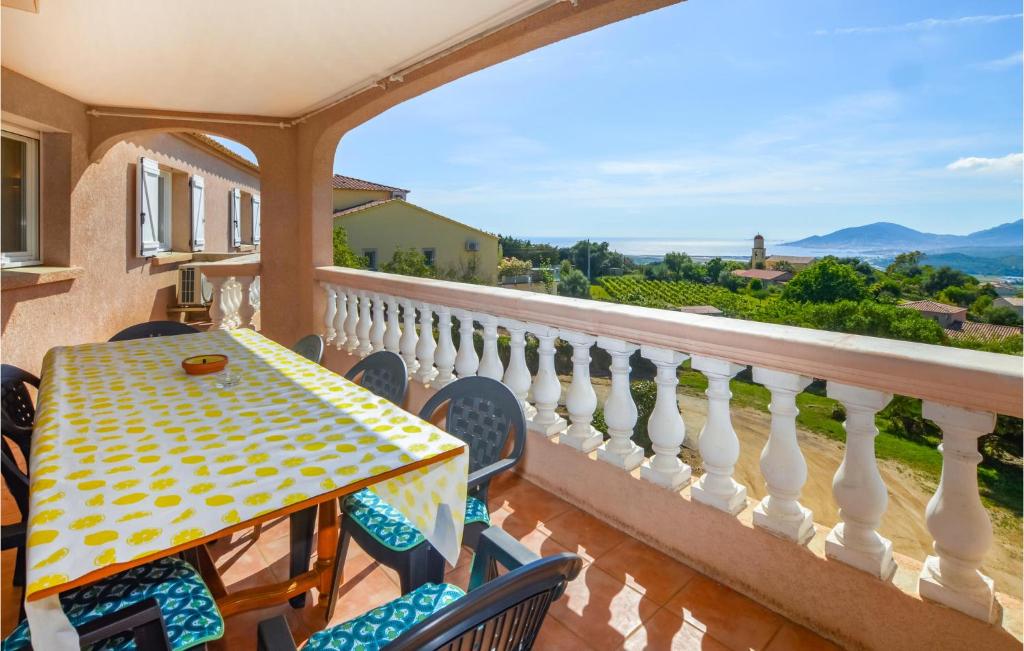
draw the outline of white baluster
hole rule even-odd
[[[459,344],[455,364],[455,370],[459,378],[476,375],[479,364],[479,359],[476,352],[474,340],[474,325],[472,312],[464,310],[457,310],[453,313],[459,321]]]
[[[334,340],[336,335],[334,321],[337,311],[336,297],[337,293],[333,285],[322,281],[320,284],[325,293],[324,331],[323,333],[325,344]]]
[[[538,338],[538,371],[533,381],[532,392],[537,412],[528,424],[529,429],[550,437],[564,430],[566,426],[565,420],[555,412],[561,392],[561,386],[556,373],[554,363],[555,348],[554,343],[558,335],[557,329],[537,324],[527,324],[527,330]]]
[[[335,340],[335,344],[336,350],[341,350],[347,341],[347,335],[345,331],[345,325],[347,318],[348,298],[345,292],[340,288],[336,288],[336,312],[334,320]]]
[[[510,334],[510,359],[502,380],[513,392],[519,400],[521,406],[527,419],[533,418],[537,410],[526,401],[530,388],[532,378],[526,362],[525,354],[526,342],[525,338],[526,330],[526,323],[510,319],[502,319],[501,324]]]
[[[402,309],[403,325],[402,334],[400,340],[400,353],[406,364],[411,377],[417,372],[419,366],[416,355],[416,350],[418,346],[418,338],[416,330],[416,312],[412,301],[408,299],[402,299]]]
[[[729,384],[731,379],[745,367],[728,361],[694,355],[692,359],[692,368],[700,371],[708,378],[708,388],[705,393],[708,399],[708,416],[699,438],[699,448],[706,472],[690,490],[694,500],[733,514],[739,513],[746,505],[746,487],[734,480],[733,473],[740,454],[739,440],[731,422],[730,401],[732,396]]]
[[[597,406],[597,397],[592,385],[590,374],[590,349],[596,341],[595,337],[580,332],[561,330],[560,337],[569,343],[573,349],[572,359],[573,371],[571,382],[566,395],[566,407],[569,414],[570,425],[559,441],[584,452],[589,452],[597,448],[603,441],[603,435],[592,426],[593,414]]]
[[[479,376],[492,378],[499,381],[503,378],[504,369],[498,353],[497,343],[498,339],[497,327],[498,321],[496,317],[486,314],[474,314],[475,320],[479,321],[483,327],[483,346],[481,358],[477,372]]]
[[[641,472],[644,479],[673,490],[678,490],[687,484],[691,477],[691,468],[679,459],[680,448],[685,438],[685,425],[679,410],[676,393],[678,367],[689,356],[672,350],[642,345],[640,354],[655,364],[657,392],[655,405],[648,423],[648,431],[654,453],[652,458],[644,461]]]
[[[978,450],[978,438],[993,431],[995,424],[995,414],[924,401],[923,416],[935,422],[943,430],[943,441],[939,448],[944,459],[939,485],[926,508],[926,524],[934,539],[934,555],[928,556],[920,573],[918,586],[921,597],[937,602],[988,622],[996,622],[1002,613],[994,598],[994,581],[979,570],[993,540],[992,524],[978,494],[977,464],[983,459]]]
[[[621,340],[605,337],[598,337],[596,344],[611,355],[611,389],[603,407],[605,421],[607,425],[609,440],[598,449],[598,458],[628,471],[640,466],[644,459],[644,450],[631,440],[638,417],[638,410],[631,393],[630,384],[630,357],[639,347],[635,345]]]
[[[753,371],[753,380],[769,389],[771,396],[769,407],[771,414],[771,427],[768,440],[760,456],[760,467],[765,480],[767,495],[755,508],[753,514],[753,524],[780,536],[805,545],[814,536],[813,513],[798,502],[802,488],[807,478],[807,466],[797,441],[796,418],[799,412],[796,406],[796,396],[811,383],[813,378],[770,369],[755,367]]]
[[[456,353],[452,337],[451,309],[445,306],[435,305],[438,316],[438,343],[434,357],[434,361],[437,368],[437,374],[431,383],[432,388],[439,389],[455,380],[453,373]]]
[[[840,522],[831,530],[826,540],[826,555],[886,580],[890,579],[896,571],[891,541],[879,535],[877,530],[887,506],[888,495],[877,466],[873,441],[878,434],[874,416],[890,402],[892,394],[833,382],[828,382],[827,395],[843,403],[846,413],[846,444],[844,458],[833,480],[833,494],[840,508],[839,513]]]
[[[255,279],[253,276],[243,276],[238,278],[239,286],[239,297],[238,318],[239,327],[248,328],[252,328],[252,318],[255,313],[255,308],[251,302],[251,289]]]
[[[347,314],[344,329],[346,335],[345,350],[351,354],[355,352],[360,344],[357,335],[359,316],[358,312],[359,308],[359,299],[356,292],[349,290],[347,293]]]
[[[207,280],[211,283],[212,289],[211,301],[209,308],[210,317],[212,322],[212,328],[217,329],[229,329],[229,327],[225,322],[225,297],[224,286],[228,278],[223,276],[206,276]]]
[[[224,324],[225,329],[233,329],[238,327],[238,309],[239,303],[238,284],[234,276],[230,276],[223,286]]]
[[[358,340],[358,345],[356,351],[361,358],[367,356],[372,350],[372,345],[370,339],[370,333],[372,324],[371,313],[371,303],[369,294],[365,292],[359,292],[359,303],[358,320],[356,332]]]
[[[435,377],[437,371],[434,367],[434,358],[436,347],[433,332],[433,318],[431,306],[426,303],[420,303],[418,307],[420,315],[419,332],[419,339],[416,348],[416,356],[420,365],[413,378],[426,385]]]
[[[386,296],[387,312],[387,328],[384,337],[384,346],[386,350],[396,353],[400,351],[402,332],[400,325],[399,305],[397,299],[392,296]]]
[[[372,294],[372,303],[373,317],[370,332],[370,341],[373,353],[384,350],[385,316],[384,318],[384,298],[378,294]]]

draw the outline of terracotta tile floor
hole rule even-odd
[[[493,483],[490,504],[493,520],[541,555],[572,549],[585,559],[584,570],[552,609],[536,646],[539,650],[634,649],[770,650],[835,649],[830,643],[730,589],[617,530],[525,480],[509,476]],[[256,543],[248,531],[216,544],[212,550],[230,590],[284,579],[287,573],[288,527],[286,518],[266,526]],[[341,622],[400,595],[396,573],[376,564],[353,543],[346,560],[344,585],[333,623]],[[299,611],[285,605],[229,617],[225,638],[210,647],[215,650],[243,651],[255,648],[255,625],[263,619],[283,612],[289,621],[295,638],[300,642],[324,626],[322,608],[310,605]],[[14,554],[3,552],[2,628],[5,635],[16,624],[18,591],[8,585]],[[458,566],[448,569],[447,581],[466,587],[471,555],[464,552]],[[5,491],[3,509],[5,522],[18,515]],[[308,603],[316,603],[315,590]]]

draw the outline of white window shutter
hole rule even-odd
[[[204,201],[205,197],[204,182],[203,177],[196,175],[192,175],[190,181],[191,219],[191,247],[192,251],[197,252],[203,251],[205,246],[205,208]]]
[[[241,230],[240,226],[241,204],[241,194],[240,189],[235,188],[230,191],[229,206],[230,238],[232,246],[237,247],[241,245]]]
[[[156,161],[143,157],[139,159],[138,169],[136,195],[137,202],[136,223],[137,229],[136,240],[140,257],[150,257],[155,255],[160,247],[159,237],[160,207],[159,191],[160,179],[160,170]]]
[[[261,211],[260,213],[261,204],[259,195],[252,195],[252,243],[256,245],[260,243]]]

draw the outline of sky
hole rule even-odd
[[[410,189],[409,201],[490,232],[535,237],[746,239],[759,231],[776,242],[877,221],[891,221],[929,232],[968,233],[1022,217],[1022,19],[1020,2],[988,1],[692,0],[557,43],[479,72],[401,104],[343,136],[335,160],[335,172]]]

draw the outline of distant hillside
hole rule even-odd
[[[890,222],[879,222],[863,226],[847,228],[824,235],[810,237],[783,245],[808,249],[847,250],[861,252],[908,251],[913,250],[929,251],[951,251],[955,249],[975,249],[991,247],[1021,247],[1024,243],[1024,219],[961,236],[955,235],[926,233]]]

